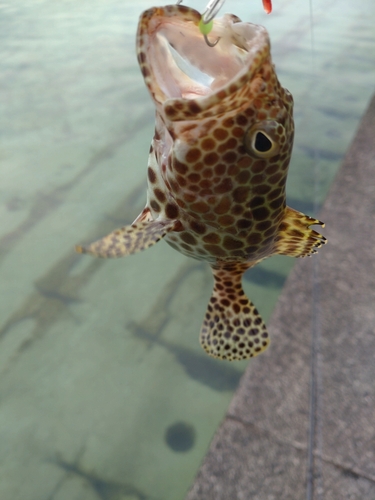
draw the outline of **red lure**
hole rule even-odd
[[[272,11],[272,0],[262,0],[264,9],[267,14],[270,14]]]

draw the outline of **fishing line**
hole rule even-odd
[[[307,477],[306,500],[323,500],[324,494],[322,476],[322,427],[321,410],[322,388],[321,337],[320,298],[319,269],[319,256],[314,256],[312,271],[312,307],[311,340],[310,379],[309,424],[308,451],[308,464]],[[313,199],[314,207],[314,215],[316,216],[319,206],[320,170],[320,162],[319,153],[314,140],[314,159],[313,157],[314,187]],[[317,79],[315,42],[314,33],[313,0],[309,0],[311,45],[311,61],[312,83]],[[311,108],[314,103],[313,98],[310,102]],[[317,88],[314,84],[312,88]]]

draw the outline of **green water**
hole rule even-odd
[[[212,285],[209,267],[186,258],[162,242],[146,252],[118,261],[103,261],[75,255],[73,244],[91,240],[133,220],[144,206],[147,155],[153,130],[153,109],[135,59],[134,38],[139,13],[154,2],[121,0],[39,1],[14,0],[0,3],[0,374],[0,500],[136,500],[183,500],[247,363],[229,364],[208,359],[199,346],[198,334]],[[288,182],[289,205],[313,215],[313,207],[322,203],[375,87],[375,5],[374,1],[313,0],[314,57],[311,48],[309,1],[274,0],[274,14],[265,16],[260,1],[228,0],[223,11],[231,11],[246,20],[265,25],[270,32],[274,60],[281,83],[291,91],[295,100],[296,142]],[[245,290],[268,320],[293,260],[274,257],[245,277]],[[262,361],[262,356],[251,361],[252,370]],[[205,3],[196,1],[192,5],[203,11]]]

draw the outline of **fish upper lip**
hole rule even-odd
[[[152,18],[148,22],[146,35],[143,39],[145,44],[146,64],[151,75],[146,83],[156,104],[164,108],[173,104],[195,100],[201,110],[210,108],[213,103],[212,97],[240,80],[243,86],[249,81],[269,54],[269,40],[267,32],[262,26],[240,22],[235,16],[227,15],[214,21],[214,26],[209,35],[210,40],[221,39],[214,48],[208,47],[196,23],[179,19],[177,7],[175,16]],[[190,10],[200,16],[197,12]]]

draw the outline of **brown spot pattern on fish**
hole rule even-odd
[[[185,6],[172,5],[150,9],[141,15],[137,37],[138,59],[144,79],[156,107],[155,135],[150,149],[148,165],[148,196],[145,210],[132,225],[115,232],[85,248],[78,247],[79,251],[103,257],[126,255],[145,249],[163,238],[175,249],[190,257],[208,262],[212,267],[215,283],[200,335],[201,346],[212,356],[230,360],[250,358],[267,348],[269,340],[266,328],[255,307],[244,294],[241,283],[243,273],[265,258],[278,254],[301,257],[313,254],[327,240],[309,226],[322,223],[286,206],[285,188],[294,135],[293,102],[291,94],[279,84],[271,59],[269,36],[263,27],[240,21],[236,16],[228,15],[215,20],[210,36],[220,41],[213,47],[208,47],[198,28],[200,13]]]
[[[170,231],[176,230],[179,221],[144,221],[133,224],[114,231],[105,237],[87,246],[76,246],[77,253],[86,253],[103,258],[114,258],[132,254],[138,252],[147,248],[158,242],[162,238]]]
[[[286,207],[286,212],[283,220],[279,227],[279,234],[275,239],[275,252],[282,255],[297,257],[305,257],[317,253],[317,249],[327,242],[326,238],[319,233],[309,228],[312,225],[320,225],[324,227],[324,223],[318,220],[305,215],[289,207]]]
[[[226,360],[242,360],[258,355],[267,348],[270,342],[266,327],[256,308],[244,293],[241,282],[243,273],[255,263],[236,263],[222,267],[213,267],[214,280],[215,280],[213,292],[207,310],[200,334],[200,343],[209,355]]]

